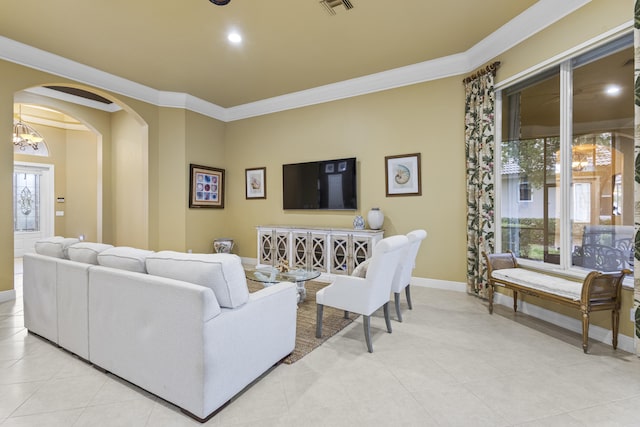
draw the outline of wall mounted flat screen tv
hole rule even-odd
[[[356,158],[351,158],[290,164],[283,164],[283,209],[288,210],[298,209],[343,210],[357,210],[357,199]]]

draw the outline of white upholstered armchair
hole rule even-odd
[[[345,317],[351,312],[363,315],[364,330],[368,351],[373,352],[370,333],[370,315],[383,305],[386,324],[388,333],[392,332],[388,309],[389,298],[392,282],[401,258],[408,244],[408,237],[401,235],[384,238],[375,246],[367,271],[366,277],[338,276],[332,284],[316,292],[317,318],[316,337],[322,337],[322,318],[324,305],[334,307],[345,311]]]
[[[420,229],[409,232],[407,236],[409,242],[405,254],[402,258],[392,284],[392,292],[394,293],[395,307],[398,321],[402,323],[402,317],[400,309],[400,294],[404,288],[409,309],[413,309],[410,294],[410,282],[415,264],[416,257],[422,241],[427,237],[427,231]]]

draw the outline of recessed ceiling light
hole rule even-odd
[[[606,94],[610,96],[615,96],[621,93],[621,87],[617,85],[611,85],[606,88]]]
[[[242,37],[239,33],[235,32],[230,32],[227,37],[230,42],[236,44],[240,43],[242,41]]]

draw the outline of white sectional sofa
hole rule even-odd
[[[199,421],[204,421],[235,395],[291,352],[295,346],[297,295],[295,283],[281,283],[249,294],[240,258],[231,254],[187,254],[169,251],[155,252],[75,241],[71,239],[53,238],[36,245],[36,253],[24,255],[24,299],[25,325],[29,331],[42,336],[85,359],[99,368],[112,373],[174,404]]]

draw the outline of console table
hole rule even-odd
[[[269,265],[276,266],[284,261],[292,268],[300,268],[334,274],[351,274],[354,268],[367,259],[371,257],[373,248],[377,242],[383,238],[384,230],[362,230],[335,228],[280,226],[257,226],[257,255],[258,265]]]

